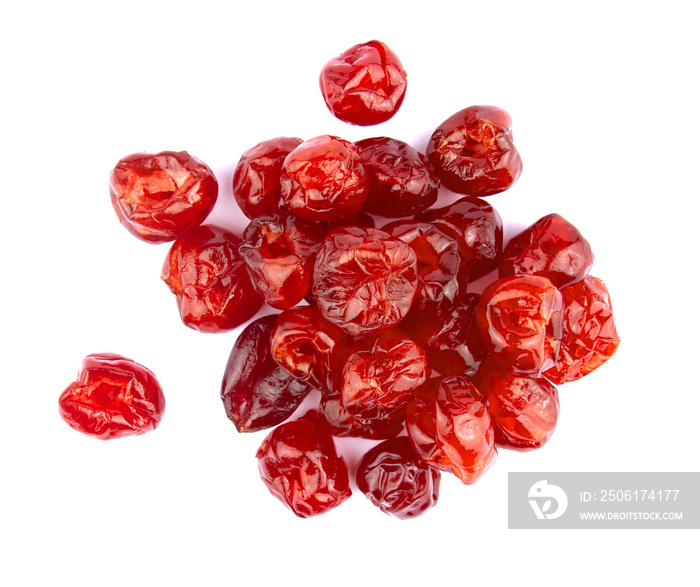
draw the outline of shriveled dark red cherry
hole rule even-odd
[[[245,264],[239,252],[241,241],[237,235],[213,225],[203,225],[195,228],[176,240],[171,247],[162,269],[161,278],[175,295],[182,321],[189,327],[202,332],[221,332],[230,330],[252,318],[263,303],[250,280]]]
[[[366,200],[368,191],[368,178],[357,149],[352,143],[335,136],[323,135],[303,142],[287,156],[282,167],[280,183],[283,200],[292,213],[303,218],[316,221],[339,222],[352,217],[361,210]]]
[[[417,290],[418,280],[416,255],[409,245],[381,230],[361,227],[348,227],[334,230],[328,235],[317,254],[314,271],[312,290],[319,309],[325,318],[353,336],[362,336],[379,332],[395,325],[406,316]]]
[[[442,183],[452,191],[473,196],[483,197],[499,193],[509,188],[519,177],[522,171],[522,160],[512,140],[512,123],[508,112],[493,106],[471,106],[454,114],[438,126],[431,137],[427,149],[428,157],[435,168]]]
[[[185,152],[165,151],[157,154],[139,153],[125,157],[118,162],[110,176],[110,195],[113,207],[122,225],[133,235],[149,243],[171,242],[188,230],[202,223],[214,207],[218,194],[218,183],[211,169],[201,161]]]
[[[82,362],[77,379],[64,390],[59,399],[59,413],[70,427],[84,434],[104,440],[142,434],[156,428],[160,422],[165,408],[165,400],[161,386],[152,371],[130,359],[114,353],[99,353],[88,355]]]
[[[563,333],[560,351],[555,366],[542,373],[546,378],[557,384],[574,381],[592,372],[608,360],[616,351],[620,343],[620,338],[617,331],[608,290],[602,280],[589,275],[582,280],[561,289],[564,307]]]
[[[557,388],[542,377],[520,377],[503,371],[499,362],[486,360],[481,366],[473,381],[487,401],[495,432],[495,441],[497,446],[521,451],[529,451],[543,446],[550,438],[554,431],[559,413],[559,401]]]
[[[356,437],[375,440],[391,438],[401,433],[404,429],[405,411],[405,406],[385,415],[369,418],[359,418],[349,413],[343,404],[341,393],[333,391],[325,391],[322,395],[320,408],[330,427],[333,436],[340,437]]]
[[[259,143],[243,153],[234,171],[233,180],[233,195],[243,213],[251,220],[261,216],[274,214],[279,210],[281,201],[280,186],[280,175],[283,162],[288,154],[303,142],[301,138],[279,137]]]
[[[316,411],[310,411],[300,419],[282,424],[276,428],[266,437],[257,453],[260,475],[271,494],[281,501],[299,517],[305,518],[324,513],[336,507],[351,496],[347,466],[342,457],[338,456],[328,425]]]
[[[415,452],[408,437],[403,436],[384,441],[366,453],[359,464],[356,476],[357,487],[371,502],[385,513],[401,519],[405,519],[419,516],[436,504],[439,496],[440,472],[423,461]]]
[[[452,376],[430,380],[408,404],[406,410],[406,426],[412,445],[422,459],[438,469],[452,472],[465,484],[474,483],[487,471],[496,459],[497,453],[494,443],[494,430],[485,400],[478,390],[468,378],[463,376]]]
[[[505,249],[499,267],[499,276],[503,277],[519,274],[531,274],[546,277],[558,288],[563,288],[584,278],[593,266],[594,258],[590,245],[575,226],[558,214],[549,214],[539,220],[509,241]]]
[[[352,338],[338,327],[324,319],[316,306],[305,306],[287,310],[278,316],[270,341],[270,353],[278,365],[297,379],[307,382],[321,390],[329,390],[334,387],[332,378],[341,371],[346,352],[353,344]]]
[[[315,254],[326,234],[322,227],[290,214],[277,214],[270,216],[261,216],[252,221],[245,230],[239,250],[246,264],[254,286],[265,302],[277,309],[291,308],[304,298],[310,288]]]
[[[359,141],[355,143],[360,153],[363,164],[369,176],[369,191],[364,210],[372,214],[388,217],[400,217],[409,216],[427,209],[437,200],[439,180],[428,158],[406,143],[389,137],[376,137]]]
[[[272,358],[269,351],[270,339],[277,317],[273,314],[251,322],[239,336],[230,354],[223,378],[221,389],[221,397],[227,417],[233,422],[239,432],[254,432],[268,428],[278,424],[289,418],[312,388],[308,385],[298,380],[282,369]]]
[[[485,289],[475,311],[475,317],[478,330],[490,354],[502,362],[512,374],[537,375],[555,365],[562,335],[562,314],[563,302],[561,293],[547,278],[523,274],[497,280]]]
[[[356,45],[330,61],[322,69],[319,81],[324,100],[329,109],[338,119],[351,124],[362,126],[374,125],[384,122],[392,117],[402,104],[406,89],[406,74],[397,56],[382,42],[375,40]]]
[[[459,241],[463,258],[467,266],[470,280],[474,281],[497,268],[503,252],[503,223],[499,214],[490,204],[478,198],[466,196],[448,206],[429,210],[415,216],[415,220],[432,223],[445,233]]]

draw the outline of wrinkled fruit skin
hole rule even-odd
[[[179,312],[183,323],[189,327],[202,332],[222,332],[230,330],[252,318],[263,303],[250,280],[245,264],[239,253],[240,237],[216,226],[205,225],[193,229],[173,243],[163,266],[161,277],[176,297]]]
[[[503,222],[497,211],[485,201],[478,198],[466,196],[448,206],[429,210],[415,216],[416,220],[433,224],[443,232],[459,242],[462,256],[467,267],[470,281],[473,281],[489,273],[497,268],[501,259],[503,251]]]
[[[238,338],[229,356],[221,387],[221,397],[227,417],[233,422],[238,432],[254,432],[275,426],[290,417],[312,388],[308,385],[294,378],[275,363],[269,353],[270,339],[278,315],[269,315],[252,322],[243,331]]]
[[[522,375],[537,375],[553,366],[556,361],[562,336],[563,302],[562,295],[547,278],[528,275],[518,275],[497,280],[485,289],[475,311],[475,317],[478,330],[490,355],[501,361],[511,373]]]
[[[464,484],[473,484],[488,470],[495,461],[497,453],[494,443],[494,430],[485,400],[470,380],[462,375],[429,380],[416,397],[407,405],[406,426],[412,445],[421,458],[437,469],[453,472]]]
[[[276,428],[266,437],[257,453],[260,474],[263,481],[271,493],[302,519],[324,513],[336,507],[351,496],[347,466],[343,458],[337,455],[333,439],[327,424],[317,412],[311,411],[300,419],[282,424]]]
[[[579,379],[598,368],[615,353],[620,343],[620,338],[617,332],[609,293],[603,281],[593,276],[587,276],[583,280],[562,289],[564,308],[563,333],[561,347],[555,366],[545,372],[544,376],[554,383],[561,384]]]
[[[248,271],[255,288],[265,302],[274,308],[282,310],[292,308],[309,293],[316,251],[326,234],[322,227],[289,214],[283,215],[277,214],[270,216],[263,216],[253,220],[245,230],[239,251],[248,268]]]
[[[504,277],[519,274],[529,274],[538,275],[548,278],[556,287],[561,288],[581,280],[590,272],[594,262],[594,256],[589,243],[574,226],[558,214],[549,214],[539,220],[509,241],[504,250],[503,257],[499,266],[499,276]]]
[[[356,475],[357,487],[371,502],[385,513],[400,519],[405,519],[419,516],[436,504],[439,496],[440,473],[423,461],[415,452],[408,437],[404,436],[385,441],[368,451],[361,460]]]
[[[428,158],[406,143],[389,137],[377,137],[363,140],[355,143],[360,153],[363,166],[369,175],[369,190],[364,210],[369,213],[387,217],[401,217],[408,216],[424,211],[437,201],[439,180]]]
[[[193,227],[200,225],[214,208],[218,195],[218,183],[212,171],[201,161],[185,152],[166,151],[156,154],[139,153],[125,157],[118,162],[110,176],[110,195],[113,207],[122,225],[134,236],[149,243],[156,243],[172,241]]]
[[[368,191],[368,178],[357,149],[352,143],[338,137],[327,135],[323,135],[306,141],[300,145],[285,158],[280,177],[280,187],[283,200],[292,213],[308,220],[331,222],[338,222],[350,218],[359,212],[365,203]]]
[[[397,324],[406,316],[418,288],[417,258],[410,246],[378,229],[355,227],[334,229],[328,236],[318,251],[314,271],[312,292],[323,317],[353,336],[364,336],[385,330]]]
[[[320,406],[323,414],[327,421],[333,435],[337,437],[356,437],[375,440],[391,438],[401,433],[404,427],[405,413],[405,407],[397,409],[385,416],[373,418],[359,418],[349,413],[343,404],[342,395],[338,392],[328,391],[323,393]]]
[[[473,380],[478,389],[487,400],[494,428],[496,446],[521,451],[527,451],[539,448],[549,440],[555,429],[560,409],[557,389],[543,377],[520,377],[503,372],[497,362],[485,361]]]
[[[59,399],[59,413],[70,427],[84,434],[104,440],[128,436],[139,435],[154,429],[158,426],[165,410],[165,400],[162,389],[156,377],[149,369],[121,355],[110,353],[89,354],[83,361],[77,379],[64,390]]]
[[[494,106],[472,106],[457,112],[438,126],[431,137],[427,149],[427,154],[444,186],[457,193],[481,197],[488,196],[502,192],[510,187],[519,177],[522,171],[522,160],[512,140],[512,122],[507,112]]]
[[[333,115],[344,122],[361,126],[375,125],[387,121],[396,113],[403,101],[407,85],[406,74],[397,56],[382,42],[374,40],[366,43],[355,45],[326,64],[321,71],[319,82],[325,103]]]
[[[251,220],[261,216],[275,214],[280,208],[281,201],[280,184],[280,176],[282,165],[287,155],[303,142],[301,138],[279,137],[274,139],[263,141],[243,153],[234,171],[233,180],[233,195],[242,212]]]

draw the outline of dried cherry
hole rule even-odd
[[[321,314],[328,320],[355,337],[379,332],[395,325],[406,316],[417,290],[418,280],[416,255],[409,245],[379,229],[357,227],[337,228],[329,234],[317,253],[314,271],[312,290]]]
[[[321,400],[321,410],[329,425],[333,436],[342,437],[358,437],[368,439],[382,439],[391,438],[401,433],[404,427],[405,413],[405,406],[381,417],[369,418],[359,418],[349,413],[343,404],[341,393],[332,391],[324,391]]]
[[[161,386],[152,371],[130,359],[114,353],[98,353],[89,355],[83,360],[77,379],[64,390],[59,399],[59,413],[70,427],[84,434],[104,440],[141,434],[157,428],[165,410],[165,400]]]
[[[327,63],[321,71],[319,82],[325,103],[334,116],[347,123],[362,126],[375,125],[384,122],[393,116],[402,104],[407,86],[406,74],[398,57],[382,42],[374,40],[366,43],[355,45]]]
[[[436,504],[439,496],[440,472],[423,461],[415,452],[408,437],[403,436],[384,441],[367,452],[360,462],[356,475],[357,488],[375,505],[385,513],[401,519],[405,519],[421,515]]]
[[[289,418],[302,401],[312,389],[309,385],[297,380],[275,363],[269,352],[271,335],[278,316],[273,314],[251,322],[240,334],[230,354],[222,381],[221,396],[227,417],[233,422],[239,432],[254,432],[268,428],[278,424]]]
[[[176,296],[179,312],[183,323],[189,327],[202,332],[221,332],[230,330],[252,318],[263,303],[250,280],[245,264],[239,252],[240,237],[214,225],[204,225],[195,228],[177,239],[171,247],[162,269],[161,278]]]
[[[519,153],[512,140],[512,122],[508,113],[501,109],[493,106],[471,106],[454,114],[438,126],[432,135],[428,144],[427,153],[429,159],[435,168],[442,183],[450,190],[458,193],[481,197],[497,194],[509,188],[518,178],[522,171],[522,163]]]
[[[260,474],[263,481],[271,493],[300,517],[305,518],[324,513],[336,507],[351,496],[347,466],[342,457],[338,456],[328,425],[316,411],[310,411],[300,419],[282,424],[273,430],[264,440],[257,453]]]
[[[149,243],[156,243],[172,241],[191,228],[200,225],[214,208],[218,195],[218,183],[211,169],[202,162],[184,151],[180,152],[165,151],[157,154],[138,153],[125,157],[118,162],[110,176],[110,195],[113,207],[122,225],[133,235]]]
[[[260,216],[275,214],[280,208],[281,201],[280,184],[280,175],[283,162],[288,154],[303,142],[301,138],[279,137],[274,139],[263,141],[243,153],[234,171],[233,180],[233,195],[242,212],[251,220]]]

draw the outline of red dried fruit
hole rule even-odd
[[[555,365],[542,374],[556,384],[574,381],[595,370],[610,358],[616,351],[620,343],[620,339],[616,329],[609,293],[604,283],[596,277],[587,276],[583,280],[561,289],[564,307],[563,334],[560,351]]]
[[[280,175],[283,162],[287,155],[303,142],[300,138],[279,137],[274,139],[264,141],[260,143],[243,153],[234,171],[233,180],[233,195],[243,213],[251,220],[260,216],[275,214],[280,208],[281,201],[280,186]]]
[[[354,226],[374,228],[375,226],[375,222],[371,215],[364,212],[359,212],[353,216],[344,220],[331,223],[323,223],[324,228],[329,232],[337,228],[341,228],[349,226]]]
[[[402,104],[406,89],[406,74],[397,56],[382,42],[375,40],[356,45],[330,61],[322,68],[319,81],[324,100],[329,109],[338,119],[351,124],[362,126],[376,125],[390,119]]]
[[[277,309],[287,309],[292,307],[304,298],[310,288],[315,254],[326,233],[320,226],[289,214],[285,215],[276,214],[272,216],[263,216],[251,221],[243,235],[244,242],[240,245],[239,250],[248,268],[249,273],[257,291],[270,306]]]
[[[543,377],[519,377],[503,371],[497,362],[486,360],[472,381],[487,400],[495,433],[496,446],[522,451],[527,451],[539,448],[547,442],[553,433],[557,422],[559,411],[559,402],[557,389]]]
[[[362,336],[388,329],[395,325],[405,317],[412,303],[417,287],[417,262],[415,253],[407,244],[378,229],[355,227],[335,229],[327,237],[317,254],[314,271],[312,290],[320,311],[325,318],[353,336]]]
[[[485,400],[470,380],[463,376],[453,376],[430,380],[406,407],[406,426],[411,443],[421,458],[440,470],[451,471],[465,484],[473,484],[487,471],[496,459],[497,452],[494,446],[494,431]]]
[[[501,258],[503,245],[503,222],[497,211],[489,204],[483,200],[473,197],[464,197],[445,207],[429,210],[415,216],[416,220],[433,224],[446,234],[454,238],[459,242],[463,258],[467,266],[470,281],[474,281],[497,268]]]
[[[260,474],[263,481],[273,495],[293,511],[297,516],[305,518],[324,513],[336,507],[350,497],[351,491],[349,486],[348,469],[342,457],[338,456],[328,425],[316,411],[310,411],[298,420],[282,424],[276,428],[266,437],[257,453]]]
[[[562,295],[547,278],[525,274],[500,279],[486,288],[475,311],[475,317],[478,330],[490,354],[501,361],[511,373],[522,375],[537,375],[555,364],[562,336]]]
[[[82,362],[77,379],[64,390],[59,399],[59,413],[72,429],[103,440],[142,434],[156,428],[160,422],[165,408],[165,399],[160,385],[156,377],[149,369],[121,355],[110,353],[89,354]]]
[[[342,372],[341,393],[343,406],[352,415],[359,418],[384,418],[406,405],[413,395],[414,390],[425,382],[428,372],[428,367],[425,353],[421,347],[397,330],[384,331],[376,340],[365,339],[355,345],[356,350],[346,358]]]
[[[270,349],[271,355],[278,365],[297,379],[308,383],[321,390],[329,390],[334,387],[332,380],[333,372],[340,372],[346,349],[352,347],[352,338],[339,328],[324,319],[316,306],[305,306],[287,310],[278,316],[270,341]]]
[[[263,303],[250,280],[245,264],[239,253],[240,237],[216,226],[204,225],[193,229],[173,243],[163,265],[161,278],[176,296],[179,312],[183,323],[189,327],[202,332],[221,332],[230,330],[252,318]]]
[[[367,198],[368,180],[358,150],[352,143],[335,136],[324,135],[305,141],[285,158],[280,177],[281,194],[290,211],[303,218],[318,221],[339,222],[352,217],[361,210]]]
[[[436,504],[439,496],[440,472],[426,464],[415,452],[408,437],[403,436],[384,441],[366,453],[359,464],[356,476],[357,487],[371,502],[385,513],[401,519],[419,516]]]
[[[549,214],[539,220],[509,241],[505,249],[499,267],[499,276],[504,277],[519,274],[529,274],[538,275],[548,278],[556,287],[561,288],[581,280],[588,274],[593,265],[594,257],[589,243],[574,226],[558,214]]]
[[[254,432],[275,426],[290,417],[312,388],[308,385],[294,378],[275,363],[269,352],[271,334],[278,315],[269,315],[252,322],[245,328],[238,338],[229,356],[221,387],[221,396],[227,416],[234,424],[239,432]]]
[[[439,125],[431,137],[427,149],[427,154],[442,183],[452,191],[473,196],[483,197],[499,193],[509,188],[518,178],[522,171],[522,160],[512,140],[512,122],[508,112],[493,106],[471,106],[456,113]]]
[[[437,201],[439,180],[428,158],[406,143],[389,137],[377,137],[363,140],[355,143],[360,153],[363,165],[369,177],[369,188],[367,200],[364,208],[368,213],[389,217],[400,217],[409,216],[427,209]]]
[[[321,403],[321,410],[329,425],[333,436],[342,437],[358,437],[372,440],[391,438],[401,433],[404,427],[405,413],[405,406],[385,416],[374,418],[358,418],[349,413],[342,403],[342,397],[340,393],[325,391],[322,396]]]
[[[191,228],[200,225],[214,208],[218,194],[218,183],[211,170],[201,161],[185,152],[166,151],[156,154],[138,153],[125,157],[118,162],[110,176],[110,195],[113,207],[121,223],[131,234],[149,243],[156,243],[172,241]]]

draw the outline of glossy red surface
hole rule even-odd
[[[213,209],[218,195],[218,183],[212,171],[201,161],[185,152],[166,151],[156,154],[139,153],[125,157],[118,162],[110,176],[110,195],[113,207],[122,225],[133,235],[147,242],[154,243],[172,241],[191,228],[201,224]]]
[[[391,438],[401,433],[404,429],[405,407],[400,408],[384,416],[372,418],[359,418],[350,414],[344,406],[342,400],[342,395],[338,392],[323,392],[320,408],[330,427],[333,436],[340,437],[356,437],[375,440]]]
[[[104,440],[142,434],[156,428],[160,422],[165,408],[165,400],[162,389],[155,375],[148,369],[132,360],[117,354],[109,353],[89,354],[82,362],[77,379],[64,390],[59,399],[59,413],[70,427],[84,434]]]

